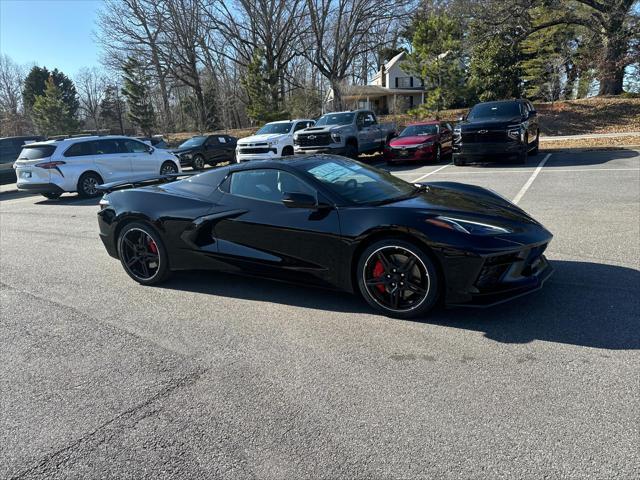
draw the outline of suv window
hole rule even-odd
[[[79,142],[72,145],[64,152],[64,156],[67,157],[83,156],[95,154],[94,153],[95,142],[91,141],[87,142]]]
[[[294,132],[310,127],[313,124],[310,122],[299,122],[295,125]]]
[[[99,140],[95,141],[95,154],[99,155],[108,154],[113,154],[120,153],[118,143],[116,140],[110,140],[104,139],[106,140]]]
[[[269,202],[280,203],[284,193],[304,193],[315,196],[316,192],[295,176],[285,171],[274,169],[258,169],[235,172],[231,174],[228,190],[230,194],[242,197]]]
[[[364,125],[367,126],[371,126],[376,124],[376,120],[374,115],[370,112],[365,112],[364,115]]]
[[[25,146],[20,153],[18,159],[21,160],[36,160],[51,157],[55,150],[56,150],[56,146],[52,145],[40,145],[38,146]]]
[[[149,147],[148,145],[138,141],[125,139],[118,142],[122,145],[124,152],[129,153],[145,153],[149,151]]]

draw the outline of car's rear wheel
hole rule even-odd
[[[201,155],[197,155],[193,157],[192,162],[192,168],[195,170],[200,170],[204,169],[205,165],[205,161],[204,159]]]
[[[175,163],[174,163],[170,161],[167,161],[162,164],[160,171],[160,175],[166,175],[178,173],[178,169]]]
[[[53,199],[57,199],[61,196],[62,192],[43,192],[42,194],[45,198],[53,200]]]
[[[97,188],[97,186],[103,183],[102,179],[97,173],[93,172],[86,172],[80,176],[77,186],[77,191],[79,196],[83,198],[89,198],[96,197],[100,193]]]
[[[396,239],[389,239],[377,242],[368,247],[362,254],[359,260],[357,268],[357,278],[360,291],[367,302],[376,309],[392,317],[407,319],[425,315],[437,302],[439,287],[437,270],[432,260],[421,248],[407,241]]]
[[[129,276],[143,285],[151,285],[158,284],[167,279],[170,273],[166,248],[155,230],[146,224],[136,222],[126,225],[120,233],[118,241],[118,252],[123,267]]]

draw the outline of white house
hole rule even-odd
[[[344,87],[342,98],[349,109],[366,108],[371,109],[378,114],[404,113],[408,110],[416,107],[424,102],[424,84],[421,79],[405,72],[401,67],[402,61],[407,53],[401,52],[386,63],[381,68],[367,85],[352,85]],[[327,98],[327,104],[334,98],[331,90]]]

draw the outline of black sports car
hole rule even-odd
[[[476,186],[445,182],[411,184],[373,167],[336,155],[314,155],[284,160],[236,164],[170,182],[170,176],[144,181],[105,185],[99,218],[100,236],[110,256],[120,259],[125,271],[138,283],[149,285],[164,281],[173,270],[208,269],[256,275],[360,293],[370,305],[389,315],[406,319],[423,315],[441,299],[447,304],[487,306],[539,289],[553,270],[542,253],[553,236],[538,222],[498,194]]]

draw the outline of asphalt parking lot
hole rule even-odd
[[[541,153],[523,165],[452,166],[445,161],[438,165],[392,167],[393,173],[409,181],[459,181],[489,187],[522,206],[556,235],[547,252],[557,271],[542,291],[491,309],[443,309],[420,321],[399,321],[376,315],[357,297],[267,281],[200,272],[180,273],[162,287],[143,287],[130,280],[118,262],[108,256],[97,236],[96,203],[65,194],[59,202],[11,193],[0,194],[0,478],[382,478],[639,478],[640,254],[640,150]]]

